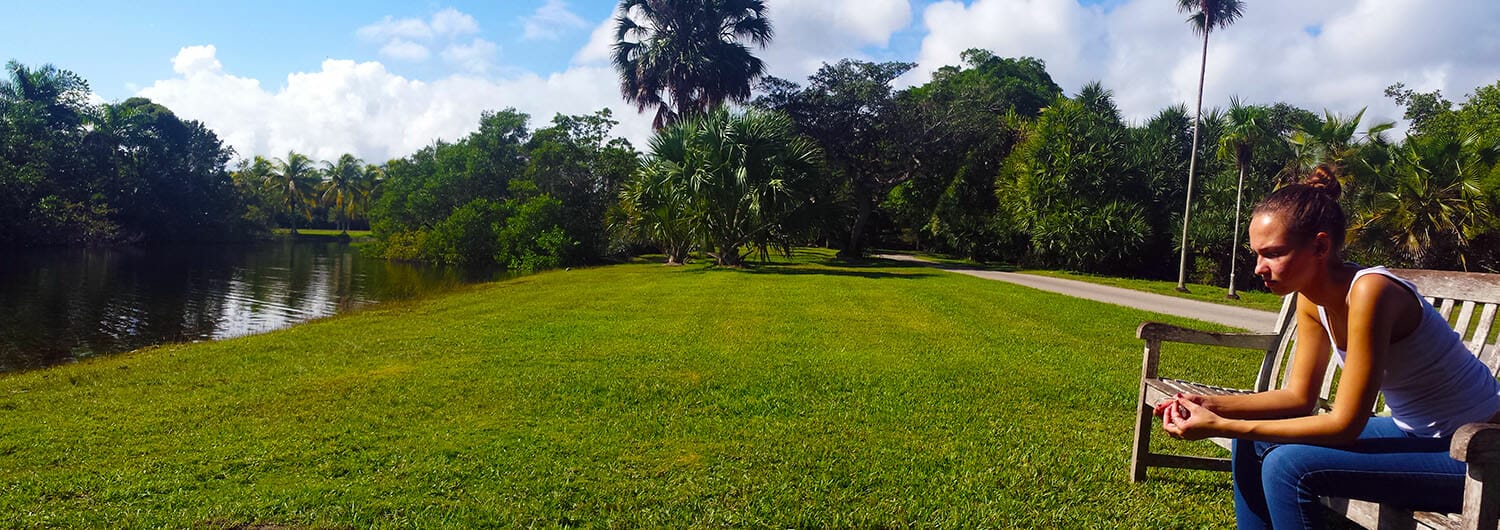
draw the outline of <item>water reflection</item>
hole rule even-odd
[[[0,371],[15,371],[66,362],[91,355],[127,351],[151,344],[225,338],[272,330],[380,301],[408,299],[446,290],[461,284],[501,279],[504,272],[432,267],[365,258],[346,243],[285,240],[260,244],[100,249],[53,249],[13,251],[0,264]]]

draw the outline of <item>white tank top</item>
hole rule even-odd
[[[1404,431],[1423,437],[1449,437],[1463,424],[1488,420],[1500,410],[1500,384],[1490,370],[1469,351],[1460,337],[1430,303],[1421,296],[1413,284],[1396,276],[1384,267],[1372,267],[1357,271],[1351,284],[1366,274],[1378,274],[1393,279],[1411,291],[1423,308],[1421,322],[1409,336],[1392,344],[1388,352],[1381,388],[1395,424]],[[1328,334],[1338,362],[1342,366],[1346,352],[1338,347],[1323,307],[1318,305],[1319,318]]]

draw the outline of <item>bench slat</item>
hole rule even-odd
[[[1444,298],[1436,308],[1441,316],[1446,320],[1451,318],[1452,311],[1454,304],[1454,300],[1450,298]]]
[[[1414,283],[1424,295],[1447,299],[1470,300],[1481,303],[1500,303],[1500,275],[1488,273],[1480,273],[1415,269],[1390,269],[1398,276]]]
[[[1472,339],[1468,345],[1470,350],[1477,355],[1483,354],[1481,349],[1487,344],[1486,341],[1490,336],[1492,326],[1493,327],[1497,309],[1500,304],[1484,304],[1479,320]]]
[[[1468,335],[1469,325],[1471,322],[1476,304],[1472,301],[1462,301],[1461,308],[1458,319],[1454,323],[1452,328],[1458,333],[1461,339]]]

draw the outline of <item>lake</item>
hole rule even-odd
[[[509,274],[497,269],[464,269],[395,262],[361,256],[356,246],[334,240],[287,239],[262,243],[93,249],[6,249],[0,263],[0,372],[25,370],[74,361],[91,356],[128,351],[155,344],[221,339],[269,331],[384,301],[412,299],[452,289],[460,285],[504,279]]]

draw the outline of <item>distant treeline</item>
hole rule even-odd
[[[0,95],[0,246],[231,239],[263,235],[272,226],[370,226],[377,240],[370,250],[388,258],[449,263],[495,263],[524,270],[597,262],[658,248],[677,260],[705,254],[727,265],[772,248],[820,244],[857,256],[876,246],[906,247],[1029,266],[1162,278],[1175,276],[1193,130],[1192,115],[1182,104],[1163,109],[1143,123],[1125,123],[1109,91],[1095,82],[1067,97],[1036,58],[1001,58],[982,50],[968,50],[961,65],[941,68],[923,85],[896,91],[890,84],[914,65],[846,60],[825,66],[803,83],[764,77],[749,111],[689,115],[659,131],[644,154],[610,133],[615,124],[609,111],[557,118],[533,131],[527,115],[511,110],[483,113],[477,131],[455,143],[438,142],[409,156],[376,165],[348,156],[320,163],[292,151],[285,158],[244,160],[228,172],[232,152],[198,122],[179,120],[162,107],[137,97],[118,104],[90,105],[85,82],[67,71],[10,64]],[[1242,235],[1250,206],[1281,183],[1292,181],[1320,162],[1336,165],[1345,182],[1350,258],[1373,264],[1500,271],[1500,83],[1477,88],[1456,105],[1437,92],[1417,92],[1396,84],[1387,90],[1413,125],[1405,139],[1390,139],[1389,124],[1365,123],[1362,112],[1315,112],[1283,103],[1240,103],[1204,112],[1188,242],[1193,279],[1224,283],[1233,259],[1241,272],[1254,266]]]
[[[148,242],[226,240],[253,237],[265,228],[241,217],[247,208],[225,169],[233,154],[214,133],[196,121],[178,119],[169,109],[142,98],[131,98],[119,103],[91,104],[87,83],[76,74],[47,65],[33,69],[13,61],[5,66],[6,79],[0,80],[0,247],[47,245],[82,245]]]
[[[824,212],[817,238],[855,253],[867,245],[896,245],[1021,265],[1160,278],[1175,278],[1193,130],[1193,115],[1180,104],[1165,108],[1143,123],[1125,124],[1109,90],[1094,82],[1066,98],[1038,60],[1001,58],[982,50],[968,50],[962,66],[942,67],[926,84],[897,92],[888,87],[912,64],[845,61],[823,67],[802,86],[775,78],[764,79],[755,106],[783,111],[825,151],[833,195],[815,201]],[[1224,284],[1232,260],[1238,260],[1239,284],[1253,286],[1253,258],[1243,235],[1251,206],[1278,185],[1294,180],[1322,162],[1341,170],[1350,229],[1348,257],[1367,264],[1500,271],[1500,172],[1496,151],[1500,138],[1500,83],[1477,88],[1456,106],[1438,92],[1416,92],[1396,83],[1385,92],[1404,108],[1412,127],[1404,139],[1391,139],[1391,123],[1364,123],[1362,109],[1352,113],[1314,112],[1283,103],[1251,104],[1234,99],[1228,108],[1204,110],[1188,244],[1192,274],[1198,281]],[[1235,222],[1237,191],[1243,175],[1239,224]]]

